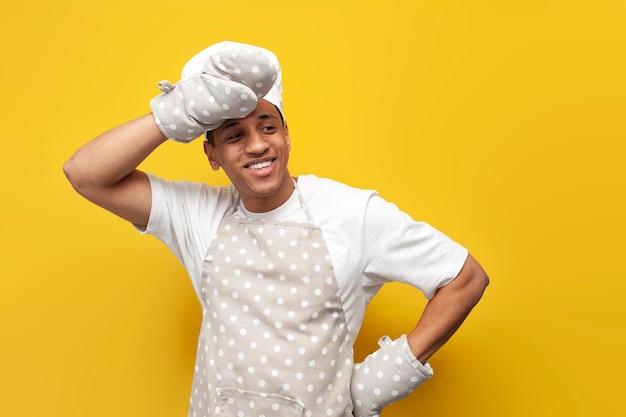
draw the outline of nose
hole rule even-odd
[[[257,132],[252,132],[248,137],[246,141],[246,152],[253,154],[263,154],[267,150],[269,145],[261,133]]]

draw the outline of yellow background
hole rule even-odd
[[[387,408],[383,416],[620,416],[624,414],[625,332],[624,214],[626,111],[626,2],[614,0],[572,1],[294,1],[38,1],[2,2],[2,42],[0,135],[2,139],[0,156],[2,255],[0,266],[0,416],[185,416],[201,312],[185,272],[166,248],[152,237],[140,237],[131,226],[81,199],[63,178],[61,165],[80,145],[110,127],[149,111],[148,105],[161,79],[177,80],[185,60],[209,44],[225,39],[260,44],[277,52],[284,70],[285,108],[292,135],[292,174],[313,173],[376,190],[418,219],[424,219],[471,249],[492,277],[491,287],[461,330],[431,361],[437,375],[408,399]],[[359,357],[376,348],[376,338],[385,333],[395,336],[411,330],[424,301],[414,289],[391,285],[372,304],[356,348]],[[174,179],[226,181],[210,171],[198,141],[186,146],[168,142],[145,163],[144,168]]]

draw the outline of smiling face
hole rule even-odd
[[[281,116],[274,105],[264,100],[259,100],[256,109],[245,118],[228,120],[218,128],[212,131],[214,146],[204,141],[204,149],[212,168],[216,170],[222,168],[237,190],[247,210],[254,212],[265,212],[279,207],[290,197],[294,189],[292,180],[287,169],[290,147],[290,141],[287,124],[282,122]]]

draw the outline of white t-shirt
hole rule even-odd
[[[357,189],[331,180],[319,178],[313,175],[298,176],[297,187],[315,224],[321,228],[331,258],[352,341],[357,337],[367,304],[385,282],[394,281],[406,283],[420,289],[429,300],[437,289],[449,283],[459,272],[467,257],[467,250],[424,222],[416,222],[393,204],[385,201],[373,191]],[[224,215],[236,199],[236,192],[233,186],[223,187],[211,187],[203,183],[167,181],[149,174],[152,191],[152,207],[146,233],[154,235],[168,246],[187,270],[197,294],[200,294],[203,259]],[[240,201],[235,213],[245,217],[270,220],[306,222],[307,218],[296,192],[281,207],[266,213],[250,213]]]

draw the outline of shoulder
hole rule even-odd
[[[202,199],[211,198],[215,198],[232,200],[234,196],[234,188],[232,185],[226,186],[211,186],[205,183],[185,180],[168,180],[157,176],[153,174],[147,174],[154,193],[160,192],[174,195],[181,197]]]
[[[323,229],[328,228],[334,229],[338,227],[344,230],[346,229],[356,231],[364,222],[368,204],[371,197],[377,195],[376,191],[356,188],[331,179],[321,178],[314,175],[305,175],[298,178],[298,187],[313,218]]]
[[[337,206],[336,202],[343,201],[349,201],[356,204],[366,204],[370,197],[377,194],[374,190],[356,188],[332,179],[318,177],[312,174],[307,175],[302,175],[298,177],[298,186],[301,191],[307,200],[323,199],[328,203],[332,203],[333,206]],[[342,207],[335,207],[339,209]]]
[[[230,186],[211,186],[205,183],[184,180],[180,181],[176,181],[168,180],[149,174],[149,177],[152,189],[153,200],[152,215],[162,215],[166,212],[172,213],[183,212],[188,212],[194,219],[197,215],[201,217],[207,214],[218,215],[226,210],[233,203],[235,194],[234,187]]]

